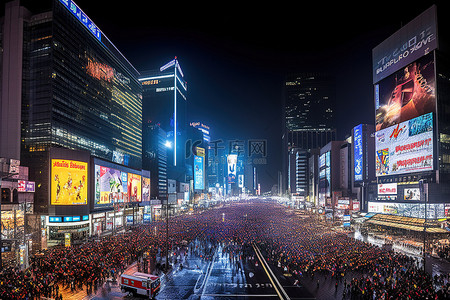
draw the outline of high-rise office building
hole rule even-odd
[[[295,148],[291,148],[288,155],[289,165],[288,188],[291,194],[295,195],[297,200],[305,200],[308,195],[308,151],[303,149]]]
[[[53,0],[47,12],[35,14],[20,6],[19,1],[10,2],[6,6],[2,27],[2,46],[3,50],[1,100],[2,105],[1,132],[1,156],[12,158],[19,158],[30,167],[30,177],[36,181],[36,194],[37,210],[45,211],[49,202],[50,153],[52,148],[63,148],[75,150],[83,150],[93,156],[139,170],[142,166],[142,112],[141,85],[138,80],[138,72],[94,23],[73,1]]]
[[[144,134],[143,139],[143,168],[146,170],[150,170],[151,176],[151,187],[150,191],[152,199],[159,199],[166,200],[168,191],[167,190],[167,151],[168,145],[166,144],[167,140],[166,133],[160,126],[159,124],[147,124],[143,123],[143,130]]]
[[[182,168],[184,167],[184,149],[186,138],[186,129],[188,125],[187,116],[187,84],[184,80],[184,75],[177,59],[175,59],[163,66],[159,70],[147,71],[143,71],[139,79],[142,85],[143,94],[143,122],[156,124],[159,123],[161,128],[167,133],[167,140],[171,145],[168,149],[168,166]]]
[[[333,77],[320,73],[302,73],[287,76],[284,88],[284,103],[283,110],[284,114],[283,119],[284,125],[287,135],[287,141],[288,147],[298,147],[302,149],[311,149],[321,147],[330,141],[336,139],[336,130],[334,120],[335,87]]]
[[[336,130],[334,119],[335,83],[333,77],[323,73],[300,73],[287,76],[285,82],[283,90],[283,108],[282,106],[283,136],[282,144],[283,150],[283,170],[284,178],[289,178],[288,174],[298,173],[297,166],[295,170],[289,170],[290,165],[289,160],[289,152],[293,149],[304,150],[308,151],[314,149],[322,147],[331,141],[336,140]],[[307,164],[302,168],[301,172],[307,172],[308,168]],[[285,184],[282,191],[287,189]]]

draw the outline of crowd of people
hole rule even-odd
[[[422,271],[415,259],[354,239],[343,233],[336,232],[323,225],[313,217],[301,217],[282,206],[271,202],[254,201],[229,205],[195,214],[172,217],[169,223],[169,245],[173,247],[197,241],[207,241],[206,245],[231,245],[224,250],[242,255],[242,245],[257,244],[271,264],[282,268],[296,277],[297,281],[310,280],[316,276],[326,276],[335,282],[344,285],[342,296],[351,299],[448,299],[450,288],[449,277],[439,277],[438,281]],[[166,240],[165,222],[154,222],[148,225],[141,225],[128,232],[88,242],[78,246],[52,248],[30,258],[30,269],[21,271],[16,268],[7,268],[0,273],[0,299],[37,299],[41,296],[52,297],[61,300],[61,288],[94,290],[110,277],[115,277],[131,264],[141,259],[144,252],[153,249],[158,252],[164,251]],[[212,255],[212,250],[208,247],[205,251],[208,256]],[[190,249],[189,254],[196,250]]]

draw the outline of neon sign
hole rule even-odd
[[[80,22],[90,31],[93,36],[101,42],[101,37],[102,35],[100,30],[74,2],[70,0],[59,0],[79,21]]]

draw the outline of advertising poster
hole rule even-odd
[[[238,187],[243,188],[244,186],[244,175],[240,174],[239,176],[238,174]]]
[[[18,186],[17,191],[20,192],[35,192],[35,182],[32,181],[18,180]]]
[[[132,173],[128,173],[128,187],[129,202],[141,202],[142,200],[142,192],[141,175],[134,174]],[[128,199],[124,201],[128,202]]]
[[[88,163],[84,162],[58,159],[51,159],[51,205],[83,205],[87,204],[88,171]]]
[[[203,190],[204,188],[204,174],[203,170],[204,166],[204,157],[195,155],[194,158],[194,189],[197,190]]]
[[[425,218],[425,205],[422,203],[398,203],[376,202],[368,202],[368,213],[377,213],[390,214],[408,217],[421,218]],[[445,208],[443,203],[439,204],[427,204],[427,219],[439,219],[445,217]]]
[[[235,154],[230,154],[227,156],[228,176],[228,183],[235,183],[236,181],[236,177],[237,159],[237,155]]]
[[[433,55],[427,55],[401,69],[382,81],[377,85],[375,91],[376,93],[375,97],[378,103],[376,109],[376,130],[378,131],[428,113],[435,112],[436,102],[435,90],[434,61]]]
[[[384,184],[378,184],[378,195],[397,195],[397,183],[386,183]]]
[[[70,247],[71,245],[71,233],[64,233],[65,238],[64,242],[65,240],[65,247]]]
[[[150,178],[146,177],[142,177],[142,201],[150,201]]]
[[[419,188],[405,188],[404,191],[404,200],[420,200],[420,192]]]
[[[362,181],[363,179],[363,146],[362,127],[362,123],[354,128],[354,181]]]
[[[434,5],[428,9],[401,28],[388,38],[373,49],[373,83],[377,82],[421,57],[430,53],[438,47],[436,11],[436,6]]]
[[[114,169],[97,165],[95,165],[95,204],[105,204],[122,202],[127,201],[128,197],[127,184],[127,173]]]
[[[433,170],[433,118],[432,113],[429,113],[410,120],[379,131],[375,135],[376,159],[376,176],[395,175],[429,170]]]

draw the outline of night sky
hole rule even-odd
[[[304,2],[259,1],[254,5],[228,1],[192,3],[195,1],[125,1],[77,0],[79,6],[139,71],[158,68],[177,56],[188,83],[189,118],[211,125],[211,139],[267,139],[268,149],[267,165],[258,167],[263,191],[269,190],[276,183],[277,171],[281,169],[281,106],[282,84],[285,75],[290,72],[303,72],[326,71],[336,77],[336,120],[339,140],[345,138],[354,126],[361,123],[374,123],[374,112],[371,65],[371,49],[434,3],[440,7],[444,1],[400,1],[373,1],[369,2],[317,1]],[[40,1],[28,1],[21,2],[35,9]]]

